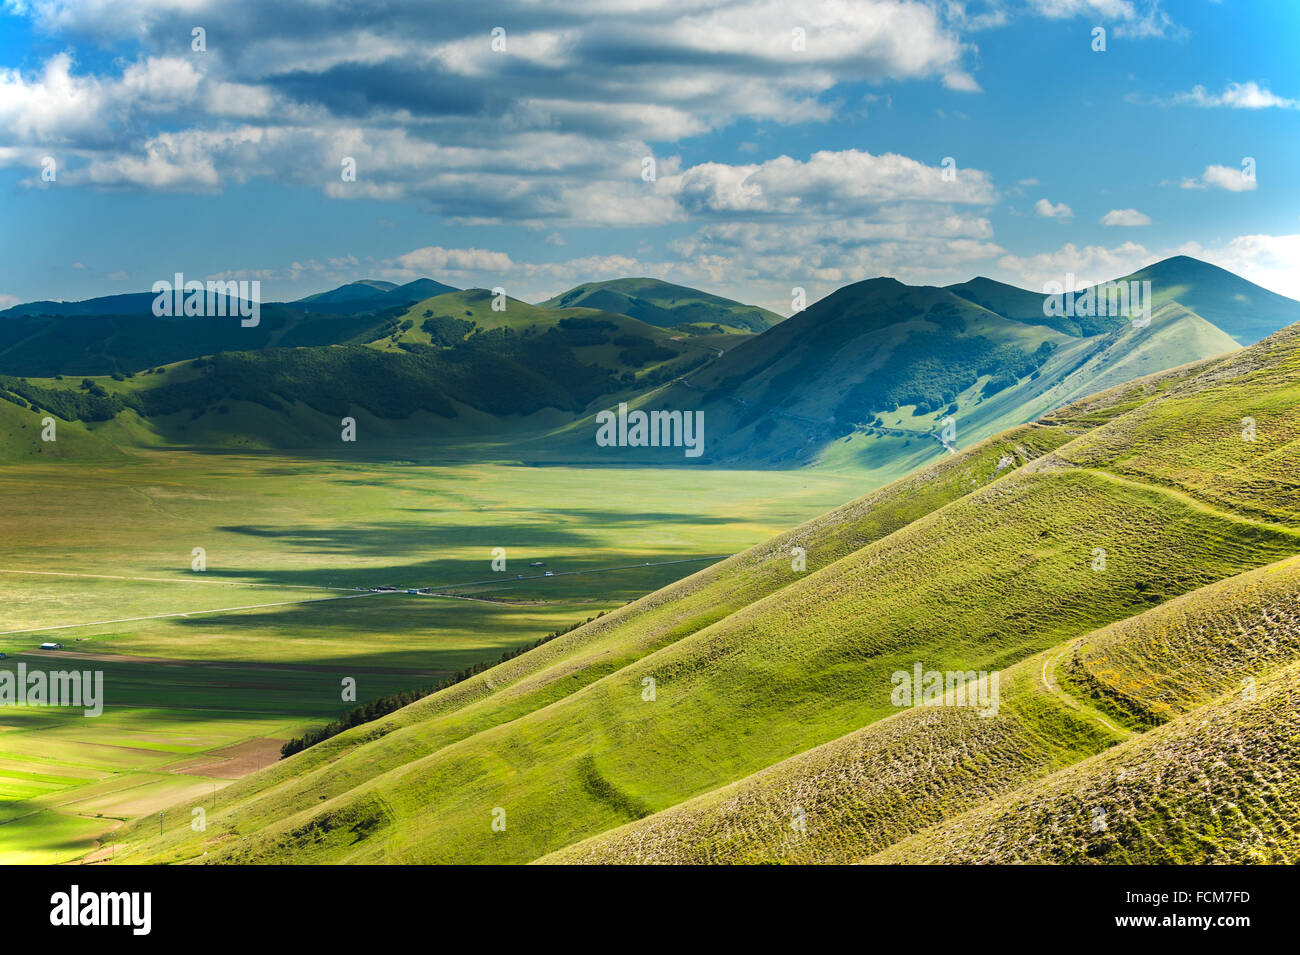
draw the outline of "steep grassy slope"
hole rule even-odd
[[[499,858],[525,861],[564,843],[665,806],[826,741],[889,713],[889,674],[919,659],[941,669],[995,669],[1101,622],[1123,617],[1180,591],[1296,547],[1289,535],[1220,521],[1147,492],[1126,490],[1100,478],[1053,475],[1025,482],[1016,475],[890,536],[698,633],[649,655],[547,707],[420,758],[231,847],[237,858],[441,860]],[[1098,576],[1087,569],[1087,551],[1067,541],[1075,536],[1109,543],[1118,552],[1142,546],[1145,559]],[[510,838],[493,843],[474,821],[500,805],[522,814]],[[335,828],[345,819],[393,830],[358,844]],[[642,701],[642,680],[657,680],[657,701]],[[334,834],[323,846],[316,841],[321,826]],[[1197,553],[1196,569],[1183,554]]]
[[[658,327],[693,326],[702,331],[715,326],[736,331],[761,332],[781,322],[782,316],[763,308],[747,305],[694,289],[648,278],[625,278],[584,284],[539,304],[547,308],[585,307],[624,314]]]
[[[1173,387],[1160,401],[1147,403],[1062,452],[1061,462],[1073,466],[1104,467],[1124,476],[1157,483],[1244,514],[1295,521],[1300,514],[1300,427],[1295,410],[1300,399],[1300,362],[1296,355],[1297,329],[1290,328],[1201,371]]]
[[[950,459],[920,478],[908,479],[838,509],[761,546],[739,554],[531,652],[366,727],[337,737],[222,796],[241,804],[234,815],[242,832],[284,813],[287,807],[314,804],[322,793],[336,793],[359,781],[454,741],[548,705],[643,656],[699,630],[788,584],[795,576],[791,566],[791,548],[804,547],[808,569],[815,570],[992,480],[1067,440],[1064,430],[1029,426]],[[382,752],[361,744],[383,736]]]
[[[896,844],[866,861],[920,863],[1293,864],[1300,860],[1300,837],[1294,825],[1300,802],[1300,665],[1293,665],[1260,680],[1252,698],[1236,691],[1112,750]]]
[[[144,845],[143,858],[185,858],[204,850],[225,860],[408,861],[530,860],[571,842],[719,787],[891,715],[890,674],[919,660],[936,669],[1000,669],[1202,586],[1296,552],[1296,531],[1237,517],[1165,490],[1091,469],[1063,467],[1061,448],[821,567],[673,642],[621,648],[595,681],[577,675],[539,710],[532,701],[476,723],[475,706],[493,707],[491,696],[454,714],[421,745],[415,723],[364,744],[335,766],[319,764],[315,806],[310,787],[279,801],[274,790],[227,812],[205,838]],[[1194,377],[1207,389],[1221,363],[1121,389],[1072,415],[1107,415],[1151,393],[1163,402]],[[491,813],[505,807],[511,820],[506,834],[491,831]],[[1058,757],[1082,752],[1068,735],[1055,742]],[[1089,566],[1098,546],[1110,557],[1102,573]],[[655,700],[642,699],[646,678],[655,680]],[[788,569],[789,556],[780,552],[767,561]],[[1098,428],[1097,433],[1122,425],[1123,415]],[[345,779],[341,788],[329,784],[336,768]],[[402,751],[395,766],[388,747]]]
[[[1293,558],[1211,585],[1011,667],[1001,675],[1001,704],[997,715],[983,718],[968,706],[932,705],[912,708],[727,787],[555,853],[541,861],[573,863],[855,862],[945,819],[994,799],[1131,737],[1128,726],[1150,726],[1167,721],[1293,663],[1300,655],[1300,559]],[[967,825],[972,837],[965,853],[946,861],[982,861],[974,825]],[[948,825],[915,841],[932,848],[947,839]],[[895,861],[910,862],[911,843],[888,856]],[[802,830],[791,827],[797,809],[806,821]]]
[[[940,289],[908,287],[887,278],[845,288],[759,337],[741,342],[713,363],[631,401],[631,407],[703,410],[707,427],[703,461],[787,466],[820,460],[824,464],[869,467],[889,480],[943,454],[938,436],[948,418],[954,419],[959,447],[1036,418],[1054,408],[1125,381],[1237,349],[1235,341],[1198,316],[1172,301],[1155,310],[1149,325],[1138,327],[1127,321],[1107,332],[1080,340],[1046,327],[1009,320]],[[575,455],[635,462],[662,461],[671,453],[659,448],[595,449],[595,419],[587,416],[548,440],[565,441]]]
[[[970,707],[929,705],[904,710],[846,736],[779,763],[741,781],[563,849],[538,861],[550,864],[660,864],[849,863],[935,823],[1111,746],[1119,736],[1040,687],[1041,656],[1035,656],[1001,673],[998,715],[984,718]]]

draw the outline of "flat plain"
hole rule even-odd
[[[646,594],[861,492],[860,476],[845,472],[530,467],[484,463],[421,464],[320,461],[274,455],[145,450],[106,460],[50,460],[0,468],[0,638],[1,666],[104,671],[105,714],[88,719],[78,710],[8,707],[0,712],[0,862],[60,862],[82,856],[122,822],[147,816],[178,800],[197,800],[278,759],[281,742],[356,705],[342,700],[342,679],[355,679],[357,704],[400,690],[433,687],[450,676]],[[506,570],[492,570],[493,548],[506,548]],[[45,640],[63,643],[64,651],[37,651]],[[195,548],[202,548],[204,570],[194,570]],[[401,592],[373,593],[368,588],[392,585]]]

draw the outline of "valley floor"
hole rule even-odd
[[[178,801],[202,805],[232,781],[277,761],[282,742],[357,705],[342,700],[341,681],[355,679],[357,704],[400,690],[423,688],[641,596],[859,493],[854,474],[623,470],[532,468],[485,464],[443,466],[315,463],[297,458],[148,451],[98,465],[74,460],[0,467],[0,653],[0,669],[95,670],[103,672],[106,704],[100,718],[48,707],[0,707],[0,862],[62,862],[92,851],[124,822],[155,814]],[[506,570],[492,570],[495,547],[505,547]],[[46,640],[64,644],[62,652],[35,649]],[[368,588],[392,585],[400,592],[374,594]],[[203,571],[195,570],[195,548],[202,548]]]

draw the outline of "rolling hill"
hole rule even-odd
[[[744,340],[712,363],[630,403],[642,409],[695,409],[703,411],[710,435],[701,463],[724,465],[792,466],[814,462],[868,466],[887,481],[944,453],[939,438],[945,419],[953,417],[959,447],[1032,419],[1071,400],[1134,378],[1236,349],[1236,342],[1204,319],[1171,300],[1154,309],[1150,324],[1139,328],[1126,319],[1108,331],[1080,338],[1042,324],[1008,318],[945,289],[909,286],[885,277],[847,286],[758,337]],[[574,452],[593,455],[594,417],[575,423],[564,432]],[[658,448],[620,448],[621,460],[664,460]]]
[[[1161,845],[1181,861],[1240,861],[1262,846],[1274,858],[1294,858],[1295,834],[1281,819],[1293,791],[1282,784],[1247,807],[1235,778],[1268,781],[1295,774],[1293,677],[1300,514],[1300,328],[1289,328],[1249,348],[1121,385],[944,458],[935,465],[394,713],[311,748],[224,790],[202,834],[188,829],[188,806],[170,809],[164,837],[153,820],[127,829],[121,861],[294,862],[431,862],[698,859],[679,836],[702,833],[701,851],[730,861],[888,859],[1053,857],[1026,806],[1050,809],[1075,836],[1055,858],[1157,858]],[[990,720],[954,704],[898,709],[890,673],[932,670],[1003,675],[1001,706]],[[1244,815],[1228,832],[1220,802],[1195,803],[1216,758],[1234,766],[1213,790]],[[1098,806],[1110,821],[1105,851],[1075,851]],[[1230,699],[1246,675],[1257,681],[1259,702]],[[1075,779],[1094,780],[1095,801],[1074,800]],[[1123,765],[1134,774],[1116,798],[1111,769]],[[1158,782],[1180,765],[1184,771],[1165,800]],[[1178,827],[1176,842],[1161,842],[1160,828]]]
[[[224,351],[366,343],[390,332],[395,318],[417,301],[456,290],[430,279],[419,279],[401,286],[369,279],[289,303],[266,302],[261,304],[259,325],[246,328],[234,318],[161,318],[153,316],[154,293],[132,293],[71,302],[44,301],[17,305],[0,312],[0,373],[22,376],[105,375],[141,372],[162,365]]]
[[[311,311],[344,314],[356,314],[400,306],[407,307],[417,302],[458,290],[453,287],[424,277],[401,285],[379,280],[362,280],[346,284],[335,289],[305,297],[290,303]]]
[[[1237,348],[1229,333],[1171,296],[1189,295],[1232,328],[1262,328],[1299,306],[1210,266],[1185,257],[1149,266],[1156,305],[1147,324],[1110,318],[1094,327],[1042,316],[1042,296],[982,279],[946,288],[908,286],[888,277],[851,284],[756,336],[732,325],[678,322],[695,307],[749,308],[666,283],[630,279],[584,286],[539,306],[473,289],[347,315],[343,311],[446,287],[427,279],[401,286],[371,281],[353,283],[298,303],[265,306],[261,326],[243,329],[235,320],[186,320],[83,315],[8,318],[0,322],[0,370],[11,392],[88,423],[109,440],[213,447],[298,448],[333,444],[342,407],[365,417],[373,453],[419,453],[420,438],[441,449],[511,434],[510,456],[541,463],[789,468],[813,463],[865,471],[882,484],[945,454],[944,440],[960,448],[1116,384]],[[659,447],[597,447],[597,415],[622,403],[632,410],[698,413],[706,423],[703,455],[688,459]],[[111,415],[100,405],[87,416],[84,396],[58,401],[54,392],[77,388],[55,376],[88,376],[119,397]],[[616,305],[674,325],[666,328],[618,311],[558,303],[565,301]],[[315,372],[348,384],[346,396],[321,386]],[[206,384],[174,366],[200,359]],[[339,313],[303,311],[315,301]],[[1233,314],[1229,303],[1259,305]],[[121,412],[120,426],[98,426]]]
[[[625,278],[581,285],[539,304],[546,308],[584,307],[625,314],[655,326],[669,328],[681,326],[699,332],[723,331],[760,333],[782,322],[783,317],[766,309],[748,305],[694,289],[648,278]]]
[[[0,375],[0,389],[65,421],[82,423],[102,438],[119,443],[237,449],[339,448],[341,417],[356,417],[370,453],[426,451],[445,439],[469,441],[522,429],[545,431],[584,413],[592,402],[649,386],[687,371],[715,355],[714,336],[678,336],[625,316],[582,308],[545,309],[515,300],[495,301],[486,289],[438,295],[402,311],[390,310],[363,318],[330,317],[296,325],[290,332],[302,340],[311,327],[360,328],[350,341],[245,350],[217,350],[215,354],[159,366],[144,374],[57,378]],[[234,324],[229,333],[257,332]],[[29,454],[43,450],[27,440]]]
[[[1113,281],[1117,282],[1150,282],[1154,309],[1173,301],[1204,318],[1242,345],[1247,345],[1300,320],[1300,303],[1262,288],[1222,268],[1194,258],[1180,255],[1165,259]],[[1087,336],[1111,331],[1126,322],[1122,317],[1094,316],[1085,318],[1045,317],[1043,295],[980,276],[967,282],[945,287],[951,292],[1007,318],[1032,324],[1044,324],[1075,336]],[[1095,296],[1100,285],[1077,289],[1075,300],[1090,292]]]

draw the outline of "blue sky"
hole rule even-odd
[[[537,300],[584,281],[649,274],[787,311],[794,285],[816,298],[852,281],[888,274],[909,282],[946,283],[982,274],[1035,289],[1072,271],[1082,280],[1111,278],[1176,252],[1204,257],[1284,294],[1300,297],[1300,4],[1283,0],[1236,4],[1194,0],[994,0],[961,4],[904,0],[730,0],[726,2],[386,4],[382,16],[339,3],[160,0],[7,1],[0,16],[0,304],[141,290],[169,276],[261,278],[264,299],[292,298],[365,276],[404,281],[423,274],[459,286],[503,286],[517,298]],[[340,177],[344,156],[356,160],[355,182]],[[505,50],[492,50],[493,28],[505,29]],[[206,50],[192,49],[194,27],[204,28]],[[54,159],[55,181],[42,180],[45,157]],[[653,182],[641,176],[647,156],[656,162]],[[1105,30],[1105,51],[1093,50],[1096,27]],[[955,180],[943,177],[944,157],[955,161]]]

